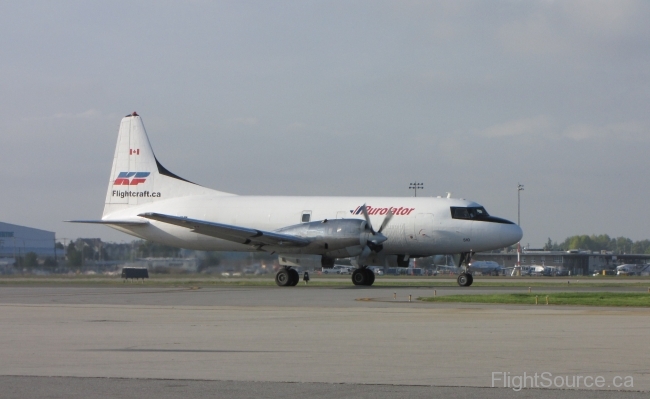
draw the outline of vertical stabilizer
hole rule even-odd
[[[134,112],[121,120],[113,163],[108,187],[103,216],[137,205],[177,197],[192,195],[212,194],[219,195],[232,195],[203,187],[188,181],[170,172],[159,163],[154,154],[140,116]]]

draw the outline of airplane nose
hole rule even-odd
[[[504,226],[501,236],[504,241],[506,246],[512,245],[520,241],[523,236],[523,232],[519,225],[513,224],[509,224]]]

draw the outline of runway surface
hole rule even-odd
[[[519,392],[503,387],[502,375],[516,376],[549,373],[553,377],[601,376],[605,382],[602,391],[588,393],[593,397],[646,397],[650,387],[650,345],[646,335],[650,324],[650,309],[458,304],[408,302],[408,296],[432,296],[432,288],[323,287],[269,288],[158,288],[127,284],[123,287],[0,287],[0,384],[3,397],[175,397],[183,395],[229,397],[437,397],[582,397],[584,390],[526,389]],[[470,288],[472,293],[520,291],[524,288]],[[436,288],[438,295],[470,291],[456,287]],[[628,377],[633,381],[633,387],[613,387]]]

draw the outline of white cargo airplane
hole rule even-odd
[[[295,286],[299,279],[299,274],[286,263],[286,258],[298,260],[305,255],[320,256],[322,267],[333,267],[335,258],[354,258],[358,266],[351,276],[354,285],[373,285],[375,275],[367,266],[372,264],[407,267],[409,259],[437,254],[461,254],[460,267],[465,261],[468,265],[473,253],[506,247],[517,243],[523,235],[519,226],[507,220],[491,216],[477,203],[461,199],[414,197],[350,197],[240,196],[203,187],[173,174],[159,163],[154,154],[140,116],[134,112],[121,120],[102,220],[76,220],[70,222],[103,224],[140,238],[178,247],[209,251],[264,251],[278,254],[284,265],[274,279],[279,286]],[[465,271],[458,276],[458,285],[470,286],[474,278]]]

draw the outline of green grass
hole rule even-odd
[[[526,293],[504,294],[470,295],[453,295],[417,298],[422,301],[435,302],[493,303],[500,304],[535,304],[535,297],[537,296],[539,305],[546,305],[546,295],[548,297],[550,305],[571,305],[594,306],[617,306],[650,307],[650,293],[630,293],[608,292],[558,292],[556,293]]]

